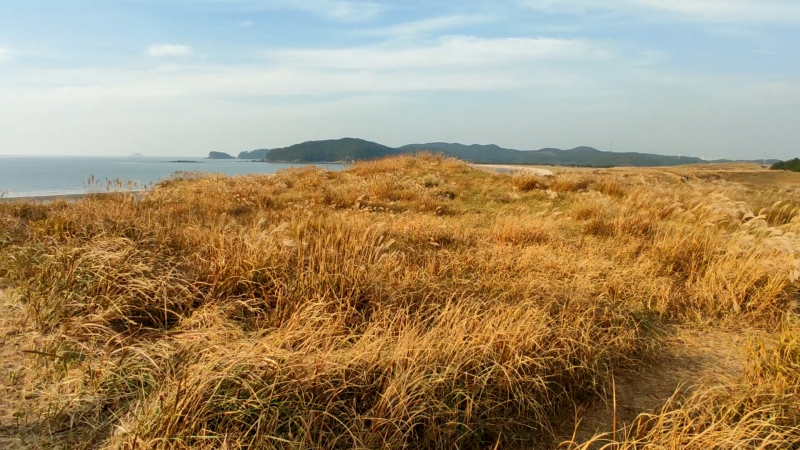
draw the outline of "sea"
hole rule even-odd
[[[110,157],[0,156],[0,197],[9,198],[80,194],[105,191],[109,184],[120,185],[126,190],[130,184],[135,189],[154,184],[179,171],[221,173],[229,175],[254,174],[270,174],[286,168],[302,166],[305,164],[272,163],[244,160],[212,160],[200,158],[174,157]],[[345,166],[341,164],[314,164],[329,170],[342,170]]]

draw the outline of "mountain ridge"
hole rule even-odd
[[[260,159],[266,162],[316,163],[327,162],[347,162],[374,159],[392,155],[429,151],[438,152],[474,163],[495,164],[517,164],[596,167],[632,166],[638,167],[731,162],[738,162],[733,160],[705,160],[695,157],[680,156],[633,152],[609,152],[586,146],[582,146],[571,149],[545,148],[538,150],[520,150],[504,148],[494,144],[467,144],[436,142],[421,144],[410,144],[394,148],[362,139],[348,137],[340,139],[309,141],[282,148],[255,150],[251,152],[241,152],[239,157],[245,159]],[[762,162],[762,160],[752,160],[747,162]],[[778,160],[767,160],[768,164]]]

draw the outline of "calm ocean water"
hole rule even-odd
[[[105,189],[106,181],[118,179],[125,182],[132,181],[144,185],[157,182],[177,171],[192,171],[215,172],[233,175],[256,173],[267,174],[290,167],[302,166],[302,164],[263,163],[238,160],[207,160],[200,158],[172,157],[157,158],[147,157],[136,158],[90,157],[30,157],[0,156],[0,193],[7,197],[17,197],[74,194],[78,194]],[[340,164],[317,164],[331,170],[340,170],[345,167]],[[179,159],[197,161],[197,164],[169,162]],[[99,182],[93,187],[87,182],[92,176]]]

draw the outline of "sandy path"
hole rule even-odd
[[[529,174],[543,176],[550,176],[555,175],[553,171],[541,168],[518,165],[506,165],[484,164],[474,164],[470,166],[475,168],[494,171],[502,173],[517,174]]]
[[[679,328],[666,341],[656,360],[649,366],[632,373],[619,374],[615,379],[618,429],[630,424],[639,414],[657,409],[678,391],[689,392],[697,388],[733,383],[740,378],[744,370],[746,359],[745,353],[746,339],[744,334],[716,330],[700,331]],[[597,403],[579,413],[580,422],[576,431],[574,422],[557,431],[559,440],[569,440],[574,431],[578,442],[586,442],[597,433],[611,433],[613,429],[614,412],[613,407],[613,392],[608,392],[606,401]]]

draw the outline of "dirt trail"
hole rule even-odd
[[[745,334],[722,331],[697,331],[685,329],[679,329],[668,338],[656,361],[635,373],[619,374],[616,379],[617,430],[629,424],[640,414],[658,408],[679,389],[689,391],[695,387],[734,383],[740,378],[745,366],[745,353],[746,339]],[[585,442],[598,433],[612,433],[614,416],[613,405],[613,393],[609,392],[605,403],[601,402],[583,411],[578,411],[579,423],[575,436],[577,442]],[[575,429],[574,422],[557,431],[559,440],[570,440]]]

